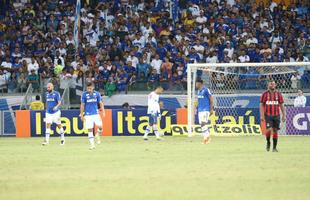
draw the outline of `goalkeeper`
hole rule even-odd
[[[203,136],[203,144],[208,144],[210,141],[210,134],[207,125],[208,120],[209,116],[213,114],[213,98],[211,93],[209,89],[208,88],[203,86],[203,80],[199,79],[196,82],[196,88],[198,91],[197,95],[198,103],[197,107],[199,124],[201,125],[201,128]]]

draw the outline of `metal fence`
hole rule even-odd
[[[29,84],[28,88],[27,89],[26,94],[24,96],[23,101],[20,107],[20,109],[29,109],[29,106],[32,100],[32,93],[33,91],[32,84]]]
[[[70,88],[70,94],[76,93],[76,95],[79,95],[85,90],[87,81],[87,77],[85,75],[79,78],[75,77],[67,77],[61,78],[57,77],[47,78],[40,78],[39,83],[39,88],[35,92],[39,94],[43,94],[46,90],[46,85],[50,82],[54,84],[54,89],[62,93],[65,88],[68,87]],[[129,84],[129,82],[125,87],[125,91],[128,92],[135,93],[148,92],[154,89],[158,85],[162,85],[168,93],[174,93],[178,94],[183,93],[185,94],[186,90],[186,82],[182,82],[162,81],[149,82],[145,79],[144,81],[137,79],[137,81]],[[34,89],[30,83],[24,90],[17,90],[13,93],[8,91],[7,85],[3,85],[2,90],[0,87],[0,94],[2,95],[19,94],[23,95],[29,93],[29,90],[33,91]],[[107,80],[103,81],[94,80],[95,89],[104,92],[107,96]],[[113,94],[117,93],[121,90],[119,90],[117,81],[113,81],[114,87]]]
[[[15,136],[16,134],[16,122],[15,111],[0,111],[0,136]]]
[[[61,105],[62,109],[70,109],[70,103],[71,105],[70,100],[70,88],[68,87],[64,89],[61,99]]]

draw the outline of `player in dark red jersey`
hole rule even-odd
[[[270,140],[271,134],[273,137],[273,152],[278,152],[277,148],[278,136],[278,131],[280,128],[280,109],[282,113],[282,120],[284,123],[286,118],[285,116],[285,112],[284,101],[281,93],[276,90],[276,84],[273,80],[268,83],[268,90],[263,93],[260,100],[260,117],[262,122],[266,122],[266,129],[267,127],[266,138],[267,142],[266,149],[268,151],[270,151]]]

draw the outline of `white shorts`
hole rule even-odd
[[[102,122],[101,118],[99,114],[95,114],[97,115],[89,115],[85,116],[85,124],[87,129],[91,129],[94,128],[94,123],[97,126],[102,127]]]
[[[199,124],[200,124],[204,123],[202,122],[207,123],[209,119],[210,113],[209,111],[204,111],[202,112],[198,112],[198,116]]]
[[[58,125],[59,124],[61,124],[61,113],[59,109],[57,112],[52,114],[48,113],[46,113],[46,124],[50,124],[55,123]]]

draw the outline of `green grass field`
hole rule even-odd
[[[42,138],[17,139],[13,138],[0,138],[0,200],[7,200],[40,199],[45,200],[66,199],[77,200],[82,199],[115,200],[119,199],[134,200],[176,200],[185,199],[198,200],[202,199],[215,200],[310,200],[310,137],[281,137],[279,143],[279,153],[266,152],[264,137],[214,137],[210,145],[200,145],[200,137],[189,138],[181,137],[168,137],[163,141],[157,141],[153,138],[148,141],[143,141],[141,137],[113,137],[103,138],[103,143],[93,151],[88,150],[88,143],[87,138],[67,138],[66,146],[59,146],[59,138],[51,138],[51,144],[45,148],[40,145]]]

